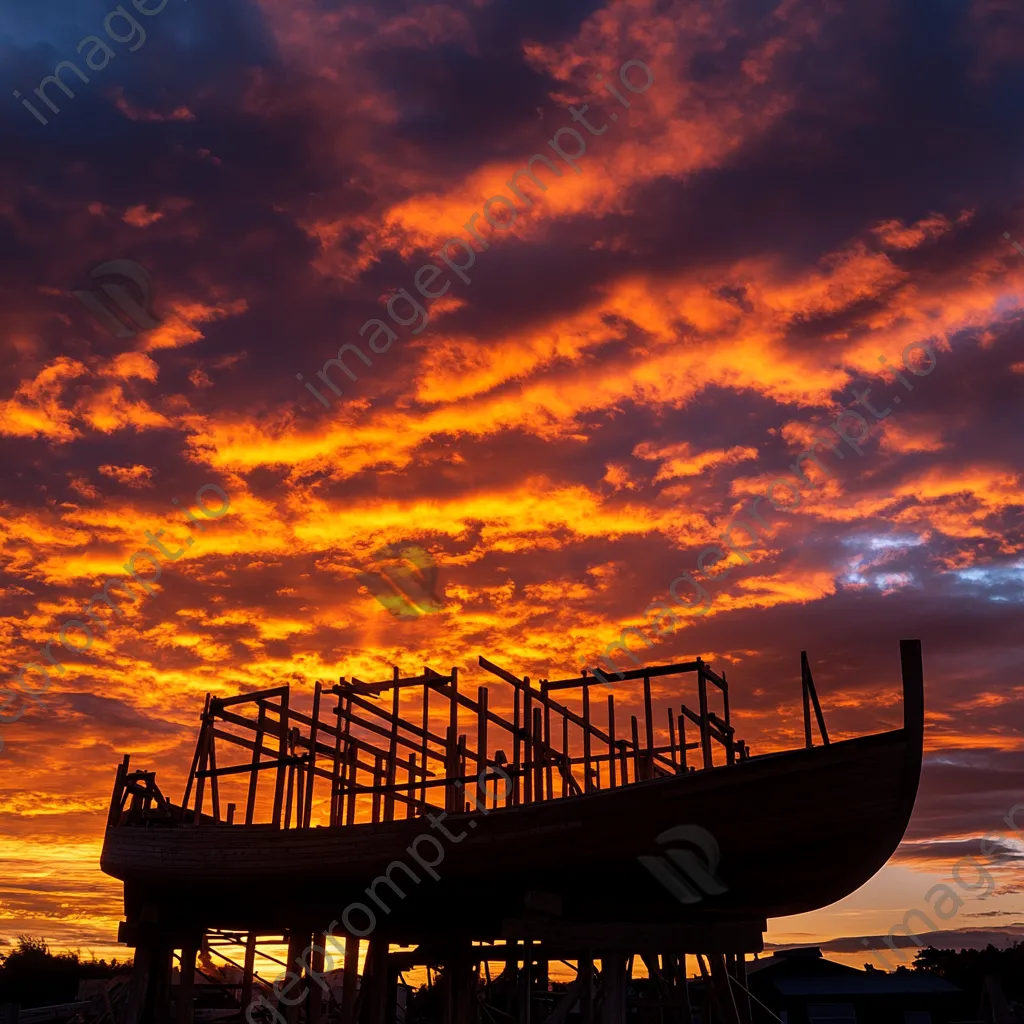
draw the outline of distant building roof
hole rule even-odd
[[[830,977],[781,977],[773,979],[773,984],[783,995],[848,996],[877,995],[948,994],[960,992],[956,986],[941,978],[924,972],[892,974],[874,971]]]

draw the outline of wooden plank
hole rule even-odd
[[[670,755],[674,766],[677,766],[675,729],[673,712],[671,705],[667,710],[668,729],[670,742]]]
[[[642,770],[639,744],[638,721],[636,716],[631,716],[631,731],[634,762],[634,778],[638,781],[647,777]]]
[[[225,707],[247,702],[265,700],[283,696],[287,694],[289,688],[287,685],[259,691],[255,691],[226,698],[214,698],[211,702],[211,708],[216,713]]]
[[[342,696],[368,696],[381,693],[391,689],[395,686],[395,679],[375,683],[364,682],[354,679],[350,682],[341,680],[338,685],[332,687],[332,691]],[[434,681],[450,682],[450,677],[428,670],[423,675],[399,679],[397,685],[401,688],[416,686]]]
[[[627,671],[622,673],[612,673],[615,677],[615,682],[621,682],[640,679],[646,674],[652,677],[696,671],[699,663],[695,661],[675,664],[667,666],[658,666]],[[574,678],[550,681],[546,685],[548,690],[572,688],[602,684],[606,681],[593,676],[582,675]],[[480,664],[486,668],[490,663],[484,664],[484,659],[480,658]],[[500,674],[502,670],[497,670],[494,674]]]

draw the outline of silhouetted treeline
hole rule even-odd
[[[0,1003],[16,1003],[25,1008],[75,1001],[81,980],[111,978],[128,968],[130,961],[83,960],[78,952],[52,954],[44,940],[22,935],[17,937],[17,944],[11,952],[0,955]]]
[[[990,974],[998,979],[1008,1000],[1012,1002],[1024,1002],[1024,942],[1019,942],[1008,948],[1000,950],[990,944],[983,950],[969,949],[954,950],[929,947],[918,952],[914,960],[914,970],[925,971],[938,975],[961,988],[974,1000],[980,999],[985,977]]]

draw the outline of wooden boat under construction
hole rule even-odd
[[[211,928],[254,934],[370,936],[387,952],[388,944],[418,945],[427,964],[431,950],[467,943],[536,941],[570,956],[573,950],[735,954],[758,950],[767,918],[810,911],[840,899],[868,880],[896,850],[915,802],[922,758],[923,682],[919,641],[900,642],[905,724],[898,730],[830,743],[806,657],[802,655],[804,748],[755,756],[734,733],[726,678],[703,661],[638,669],[611,680],[619,698],[642,685],[642,715],[617,732],[614,695],[595,701],[595,676],[530,683],[480,658],[481,665],[511,688],[511,718],[495,713],[485,686],[472,698],[459,691],[458,670],[373,683],[344,679],[329,691],[317,683],[310,715],[295,710],[287,687],[207,702],[184,798],[174,805],[160,792],[154,773],[118,768],[101,858],[102,869],[125,883],[125,918],[120,937],[131,944],[193,948]],[[667,677],[695,674],[697,706],[668,706],[665,727],[656,727],[652,686],[663,692]],[[239,763],[217,765],[227,743],[247,752]],[[557,697],[568,690],[583,703],[577,712]],[[225,788],[234,782],[240,800],[225,805]],[[339,698],[325,723],[325,694]],[[812,742],[812,711],[821,742]]]

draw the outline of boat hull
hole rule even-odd
[[[656,925],[751,921],[812,911],[842,898],[867,881],[892,855],[905,832],[916,794],[921,762],[921,730],[907,728],[818,747],[756,757],[728,766],[514,808],[359,825],[282,830],[260,824],[107,828],[101,869],[124,882],[128,920],[151,918],[176,925],[272,931],[308,921],[317,929],[338,918],[353,932],[385,934],[397,941],[419,942],[452,928],[480,939],[507,935],[554,918],[565,925],[611,922]],[[654,858],[666,865],[664,844],[656,837],[682,825],[712,835],[719,856],[703,854],[716,885],[701,872],[689,879],[698,899],[682,903],[639,858]]]

